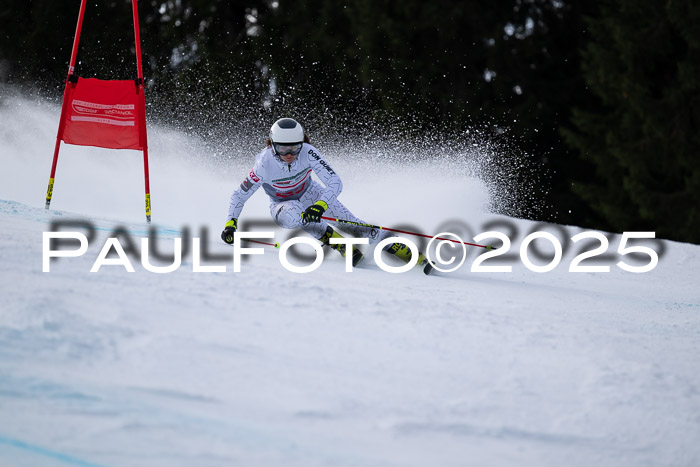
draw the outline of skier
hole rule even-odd
[[[334,217],[362,224],[362,220],[354,216],[338,199],[343,187],[340,178],[323,157],[319,150],[313,146],[300,124],[292,118],[281,118],[272,125],[265,147],[257,156],[252,170],[231,196],[226,224],[221,236],[224,242],[232,245],[238,224],[238,218],[246,202],[258,188],[262,187],[270,198],[270,215],[279,226],[289,229],[301,228],[319,241],[346,256],[345,245],[329,243],[330,238],[343,238],[322,217],[326,211]],[[348,224],[343,226],[344,230],[356,237],[367,236],[373,244],[388,236],[388,231],[379,234],[377,230]],[[403,244],[394,242],[385,249],[408,263],[411,258],[411,250]],[[353,248],[352,265],[356,266],[363,256],[359,249]],[[325,186],[311,179],[312,170],[318,176]],[[418,264],[426,263],[424,255],[420,253]]]

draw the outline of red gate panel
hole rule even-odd
[[[94,78],[79,78],[77,83],[68,85],[68,91],[65,117],[65,126],[62,136],[63,141],[69,144],[101,147],[115,149],[129,149],[142,150],[139,115],[145,115],[145,109],[139,109],[143,101],[137,93],[138,89],[134,80],[101,80]]]

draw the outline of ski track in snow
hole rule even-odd
[[[691,466],[700,464],[700,297],[699,246],[665,241],[659,266],[645,275],[623,272],[610,260],[611,273],[568,273],[572,250],[554,271],[537,275],[515,258],[512,273],[471,273],[474,252],[457,272],[425,276],[418,271],[389,275],[368,259],[352,273],[345,273],[343,260],[332,251],[317,272],[294,274],[281,267],[274,248],[243,262],[242,272],[208,273],[193,273],[191,256],[172,274],[149,273],[134,259],[135,274],[113,265],[89,272],[107,236],[121,226],[139,240],[149,229],[142,221],[142,178],[140,153],[62,146],[51,212],[42,209],[58,119],[57,107],[11,96],[0,107],[0,232],[0,466],[159,466],[298,465],[407,466],[441,465]],[[175,131],[154,128],[149,133],[154,219],[164,250],[189,225],[195,235],[206,226],[208,244],[213,254],[230,254],[231,249],[218,240],[230,193],[250,168],[237,163],[228,172],[210,169],[196,142]],[[366,221],[395,225],[408,221],[433,229],[446,219],[465,219],[475,228],[491,220],[510,222],[526,233],[536,224],[483,213],[488,196],[477,180],[445,174],[445,184],[417,194],[423,174],[410,168],[354,167],[338,153],[326,155],[346,181],[342,200]],[[50,273],[42,273],[42,234],[53,220],[86,219],[96,227],[96,237],[83,257],[52,260]],[[267,219],[266,197],[260,192],[246,206],[242,218]],[[387,169],[382,183],[370,172]],[[618,246],[620,236],[613,236],[609,252]],[[515,253],[523,236],[511,239]],[[571,236],[583,229],[568,227]]]

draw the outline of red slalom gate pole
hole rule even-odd
[[[141,47],[137,0],[132,0],[133,21],[134,25],[135,47],[138,77],[136,83],[137,87],[137,91],[140,96],[140,100],[139,119],[141,144],[143,152],[145,188],[145,210],[147,223],[151,223],[151,204],[148,159],[148,150],[146,126],[145,103],[144,84],[142,66]]]
[[[494,249],[494,247],[490,245],[483,245],[456,240],[442,237],[438,237],[407,231],[380,226],[362,223],[346,220],[324,216],[321,216],[322,219],[337,222],[341,224],[345,224],[377,229],[417,236],[439,240],[449,241],[455,243],[484,248],[488,250]]]
[[[74,73],[78,47],[80,38],[86,4],[86,0],[81,0],[79,15],[75,33],[74,40],[65,88],[63,97],[62,106],[52,164],[47,192],[46,196],[45,209],[48,210],[51,202],[59,152],[65,126],[65,115],[71,86],[76,86],[71,81],[71,77]]]

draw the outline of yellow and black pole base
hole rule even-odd
[[[48,210],[50,207],[50,205],[52,197],[54,183],[54,179],[52,176],[49,180],[49,182],[46,197],[45,209]]]
[[[151,204],[150,193],[146,193],[145,196],[145,207],[147,223],[151,224]]]

